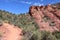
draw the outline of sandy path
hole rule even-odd
[[[22,30],[17,27],[15,27],[12,25],[5,23],[4,24],[4,25],[0,27],[0,31],[4,32],[3,33],[3,35],[2,40],[21,40],[22,36],[20,35]]]

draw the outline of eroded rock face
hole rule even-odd
[[[57,9],[56,6],[53,6],[50,5],[46,6],[31,6],[29,12],[29,13],[34,19],[34,20],[38,25],[41,31],[45,30],[51,32],[56,31],[60,31],[60,10]]]

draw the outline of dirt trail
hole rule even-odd
[[[3,35],[1,39],[4,40],[21,40],[22,36],[20,35],[22,31],[22,30],[17,27],[16,26],[5,23],[4,22],[3,26],[0,27],[0,31],[3,32]]]

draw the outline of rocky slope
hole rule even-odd
[[[35,22],[38,24],[41,31],[45,30],[48,31],[52,32],[55,31],[60,31],[60,9],[58,9],[56,5],[50,5],[50,4],[46,6],[31,6],[29,12],[29,14],[33,17]]]

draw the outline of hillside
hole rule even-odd
[[[59,6],[60,4],[58,3],[59,4],[47,5],[47,6],[31,6],[29,12],[28,13],[24,13],[24,14],[14,14],[6,11],[4,10],[0,10],[0,39],[5,40],[4,37],[6,38],[6,40],[20,40],[21,39],[21,40],[60,40],[60,6]],[[5,34],[4,34],[6,36],[2,37],[3,35],[2,35],[3,33],[2,33],[3,31],[6,31],[7,33],[4,32]],[[59,14],[56,14],[59,13]],[[7,28],[7,29],[4,29]],[[22,38],[21,38],[22,35]],[[54,14],[54,13],[56,13]],[[56,23],[56,24],[55,23]],[[2,31],[2,32],[1,31]]]
[[[38,29],[38,25],[36,25],[36,23],[34,23],[33,18],[28,13],[27,14],[18,14],[18,15],[4,11],[0,10],[0,25],[2,25],[4,21],[4,23],[8,23],[10,26],[9,27],[14,27],[10,25],[14,25],[16,27],[16,26],[19,27],[20,29],[23,30],[23,35],[25,35],[24,33],[27,32],[29,34],[28,32],[32,32]],[[10,30],[12,30],[11,28]],[[30,35],[28,35],[29,37]],[[5,24],[4,25],[5,25]],[[6,26],[7,27],[7,26]],[[3,28],[2,29],[3,29]],[[9,30],[9,29],[8,29]],[[33,34],[33,33],[32,33]],[[27,35],[27,34],[26,35]]]
[[[13,24],[17,26],[22,27],[26,26],[30,24],[32,27],[33,23],[32,25],[33,21],[28,13],[26,14],[18,14],[18,15],[7,12],[0,10],[0,17],[1,21],[7,22],[8,23]]]

